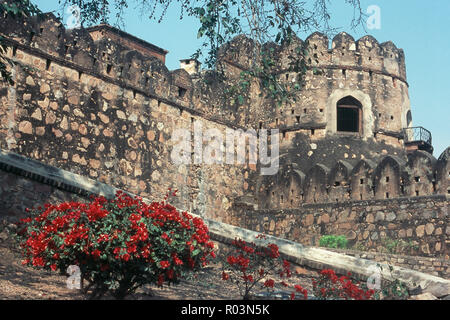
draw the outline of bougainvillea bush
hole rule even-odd
[[[352,300],[370,300],[374,298],[375,290],[366,290],[358,283],[353,283],[349,277],[352,275],[338,277],[333,269],[325,269],[320,272],[319,278],[313,281],[313,290],[315,298],[322,300],[335,300],[339,299]]]
[[[257,246],[254,242],[249,243],[241,239],[235,239],[231,244],[232,251],[227,255],[223,265],[224,269],[222,272],[222,280],[233,282],[237,287],[242,298],[246,300],[252,298],[252,290],[258,288],[263,289],[267,289],[269,293],[273,293],[274,286],[277,282],[286,287],[289,285],[283,279],[291,277],[290,264],[287,260],[283,260],[280,255],[278,245],[270,243],[264,246]],[[307,299],[307,291],[299,285],[295,285],[291,294],[291,299],[293,299],[299,294],[305,299]],[[258,238],[265,239],[265,235],[259,235]]]
[[[154,284],[159,285],[177,283],[180,279],[206,265],[210,257],[214,257],[213,244],[210,240],[207,227],[201,219],[179,211],[167,202],[169,194],[161,202],[145,203],[138,197],[131,197],[119,191],[114,198],[109,200],[103,197],[92,198],[90,203],[68,202],[57,205],[46,204],[44,207],[29,211],[30,217],[21,220],[18,238],[25,257],[23,264],[66,273],[68,267],[74,265],[79,267],[82,278],[88,281],[87,289],[91,289],[91,298],[99,298],[108,292],[116,298],[121,299],[145,284]]]

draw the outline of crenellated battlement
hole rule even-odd
[[[40,61],[35,60],[34,67],[51,72],[52,64],[56,63],[73,69],[77,72],[78,78],[82,82],[83,74],[90,74],[110,82],[119,83],[136,93],[140,92],[149,96],[156,95],[162,99],[169,100],[184,106],[189,106],[192,87],[192,80],[188,74],[179,70],[169,71],[162,61],[155,56],[145,55],[139,50],[134,50],[120,41],[115,41],[107,36],[95,41],[89,32],[85,29],[66,30],[62,24],[51,12],[40,18],[32,17],[22,26],[18,26],[14,20],[10,19],[3,20],[0,24],[0,30],[7,38],[7,42],[12,46],[10,53],[13,59],[18,49],[23,50],[39,57]],[[180,95],[180,85],[183,91]]]
[[[301,56],[306,48],[307,54],[304,56],[308,62],[309,67],[315,67],[323,69],[336,69],[353,70],[376,73],[396,78],[406,83],[406,75],[405,56],[403,50],[398,48],[391,41],[380,44],[374,37],[368,35],[363,37],[356,41],[352,36],[344,32],[339,33],[333,39],[329,48],[329,38],[325,35],[316,31],[308,37],[304,42],[301,38],[296,38],[287,46],[282,46],[271,43],[267,43],[262,46],[265,50],[271,49],[273,53],[272,57],[277,63],[278,72],[282,73],[289,69],[289,65],[290,61],[289,56]],[[238,36],[225,45],[219,53],[220,60],[224,61],[244,70],[250,69],[252,64],[259,64],[258,58],[252,51],[256,48],[261,48],[261,45],[244,36]]]
[[[408,162],[396,156],[386,156],[376,163],[371,160],[365,159],[358,161],[354,166],[346,160],[338,160],[332,168],[318,162],[306,171],[294,164],[285,166],[276,176],[268,176],[260,179],[256,194],[258,209],[279,209],[297,208],[303,204],[326,203],[341,203],[350,201],[391,199],[395,198],[428,196],[435,194],[450,194],[450,178],[448,174],[450,170],[450,163],[449,159],[450,147],[442,153],[438,160],[428,153],[423,151],[416,151],[408,155]]]
[[[367,116],[367,121],[362,122],[361,134],[365,139],[377,132],[399,135],[407,125],[406,114],[410,110],[403,50],[397,49],[392,42],[380,44],[372,36],[366,36],[356,41],[346,33],[340,33],[333,38],[331,49],[327,36],[315,32],[304,41],[298,38],[294,39],[289,46],[285,47],[269,43],[263,45],[265,49],[271,48],[281,81],[295,82],[297,75],[289,71],[290,56],[302,55],[306,48],[309,69],[304,80],[304,85],[295,104],[277,108],[275,103],[261,96],[257,84],[251,87],[248,104],[237,106],[224,99],[223,93],[226,86],[213,71],[190,75],[179,70],[169,71],[163,62],[166,51],[151,44],[143,45],[143,41],[123,32],[115,34],[101,31],[112,27],[66,30],[60,21],[51,13],[39,18],[30,18],[22,27],[10,18],[0,22],[0,28],[10,44],[12,59],[19,48],[42,59],[32,63],[42,70],[51,70],[53,62],[75,70],[73,77],[83,82],[83,74],[89,74],[127,89],[135,96],[141,94],[203,114],[207,118],[234,126],[257,128],[261,126],[285,128],[289,131],[305,128],[325,129],[327,134],[333,134],[337,131],[334,123],[336,117],[328,98],[337,90],[348,89],[349,93],[357,91],[358,99],[366,98],[368,112],[372,108],[379,111]],[[218,59],[232,77],[238,77],[241,71],[249,68],[261,58],[254,55],[254,49],[262,46],[244,36],[238,36],[220,49]],[[319,68],[323,73],[315,74],[312,68]],[[384,108],[391,111],[389,115],[384,115]]]

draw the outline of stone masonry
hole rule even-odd
[[[223,46],[218,57],[220,69],[201,71],[187,59],[181,62],[188,68],[169,71],[163,63],[167,51],[108,26],[86,29],[65,30],[61,22],[51,13],[39,18],[32,17],[23,25],[8,19],[0,20],[0,35],[5,37],[9,56],[17,63],[11,70],[16,85],[0,84],[0,148],[153,200],[161,200],[169,187],[180,190],[175,205],[204,217],[274,234],[307,244],[316,244],[322,234],[345,234],[352,241],[359,241],[372,250],[381,245],[381,239],[388,237],[416,242],[419,248],[414,254],[448,258],[448,196],[450,192],[450,148],[437,159],[429,152],[406,148],[408,137],[404,129],[412,126],[404,52],[391,42],[381,44],[369,35],[356,41],[346,33],[337,34],[329,49],[327,36],[315,32],[305,40],[297,39],[288,46],[262,45],[273,50],[274,70],[285,83],[294,82],[298,75],[288,71],[288,56],[298,48],[306,49],[308,66],[302,89],[298,92],[296,101],[279,106],[262,93],[257,81],[253,81],[243,105],[224,99],[223,93],[227,84],[219,75],[222,70],[232,80],[256,63],[249,55],[259,44],[240,36]],[[171,140],[174,129],[185,128],[193,131],[196,125],[224,134],[227,129],[279,129],[280,166],[277,175],[265,176],[260,175],[260,165],[205,164],[175,165],[170,157],[175,141]],[[14,206],[10,190],[1,193],[2,211]],[[53,191],[43,190],[37,201]],[[13,178],[8,175],[2,178],[6,185]]]

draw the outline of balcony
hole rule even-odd
[[[422,150],[433,154],[432,140],[432,136],[430,131],[422,127],[411,127],[403,129],[405,146],[408,152],[412,152],[416,150]]]

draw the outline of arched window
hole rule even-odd
[[[407,113],[406,117],[407,123],[407,127],[411,127],[410,126],[412,122],[412,117],[410,109]]]
[[[362,126],[362,104],[356,99],[350,96],[347,96],[337,102],[337,131],[344,132],[354,132],[356,133],[361,132]]]

